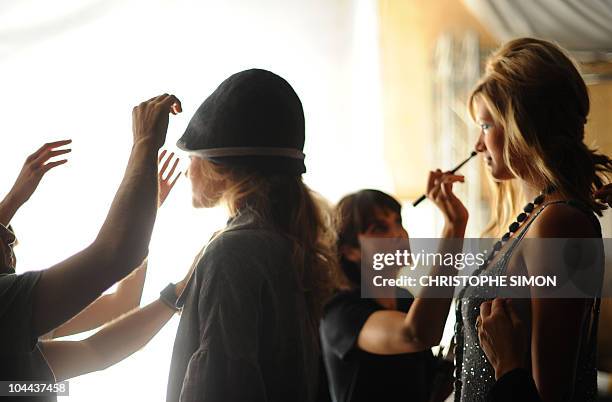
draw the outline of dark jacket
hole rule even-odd
[[[188,285],[186,300],[174,346],[167,392],[167,401],[191,402],[196,401],[214,402],[251,401],[312,401],[316,394],[319,357],[316,334],[309,326],[304,295],[300,289],[295,270],[291,262],[291,244],[284,236],[266,226],[253,212],[247,210],[236,217],[207,246]]]

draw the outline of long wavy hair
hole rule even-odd
[[[297,275],[298,281],[305,298],[310,329],[317,333],[324,305],[332,294],[336,261],[335,246],[335,235],[331,227],[330,209],[322,198],[307,187],[300,176],[262,174],[251,169],[223,165],[204,160],[199,165],[201,175],[207,179],[217,183],[222,182],[221,200],[227,204],[231,215],[235,215],[247,207],[273,229],[278,231],[290,241],[292,250],[292,266]]]
[[[477,97],[482,100],[497,123],[504,129],[505,137],[503,152],[504,162],[514,175],[532,183],[541,189],[554,187],[561,196],[577,200],[599,215],[607,207],[594,199],[593,192],[609,180],[612,169],[611,159],[584,144],[584,130],[590,106],[588,91],[577,65],[563,49],[552,43],[534,38],[521,38],[505,43],[489,57],[484,75],[469,97],[468,106],[470,114],[474,119],[474,102]],[[485,231],[486,235],[499,235],[518,211],[519,203],[525,201],[512,181],[494,182],[491,220]]]

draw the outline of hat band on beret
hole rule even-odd
[[[305,154],[298,149],[292,148],[264,147],[225,147],[223,148],[216,148],[196,150],[189,150],[189,153],[196,155],[202,158],[211,158],[237,156],[272,156],[285,157],[302,160],[305,158]]]

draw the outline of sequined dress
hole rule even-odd
[[[484,302],[495,298],[495,289],[491,287],[465,287],[457,301],[457,323],[455,328],[456,342],[455,356],[456,360],[455,402],[473,402],[486,401],[488,392],[495,382],[494,370],[480,346],[477,331],[475,326],[476,320],[480,313],[480,305]],[[592,328],[588,322],[584,325],[582,339],[589,339],[581,344],[576,372],[576,380],[572,401],[588,402],[596,400],[597,387],[596,380],[596,339],[599,311],[600,299],[596,298],[593,303]],[[570,201],[558,201],[546,204],[515,238],[493,266],[482,271],[479,275],[493,276],[506,275],[506,269],[514,251],[525,235],[530,225],[549,204],[564,203],[579,207]],[[588,212],[593,219],[601,233],[599,223],[592,213]]]

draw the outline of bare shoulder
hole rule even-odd
[[[594,215],[589,211],[567,203],[557,203],[552,205],[548,205],[533,222],[527,234],[528,238],[588,238],[600,236],[596,227]]]

